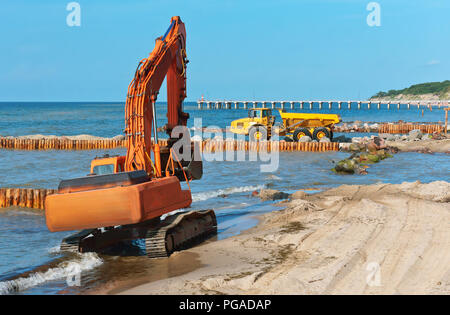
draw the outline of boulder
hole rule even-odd
[[[387,140],[385,141],[396,141],[400,139],[400,136],[398,135],[389,134],[385,139]]]
[[[331,141],[328,137],[324,137],[322,138],[321,138],[319,142],[324,143],[332,142]]]
[[[304,136],[300,138],[299,142],[310,142],[312,140],[311,137],[308,136]]]
[[[420,138],[424,135],[423,134],[420,130],[416,129],[411,131],[410,131],[407,137],[407,138],[409,141],[413,141],[417,139],[422,139]]]
[[[289,194],[275,190],[269,189],[261,189],[261,190],[259,193],[259,197],[260,197],[262,201],[277,200],[285,199],[289,198]]]
[[[340,161],[339,161],[334,169],[336,172],[340,173],[344,173],[353,174],[357,168],[358,166],[356,162],[352,159],[345,159]]]
[[[336,137],[333,138],[333,142],[345,143],[349,143],[353,140],[352,139],[343,135],[342,136]]]
[[[301,190],[295,192],[290,196],[292,200],[303,199],[308,195],[307,193]]]

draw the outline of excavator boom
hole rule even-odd
[[[169,135],[175,126],[186,126],[189,115],[182,111],[182,103],[186,96],[186,33],[184,24],[179,17],[173,17],[170,26],[165,35],[156,39],[155,47],[149,57],[140,62],[136,71],[135,76],[128,88],[127,98],[125,110],[125,132],[128,140],[125,167],[126,172],[143,169],[155,176],[161,176],[162,170],[158,155],[157,141],[153,141],[151,135],[153,130],[155,140],[157,139],[157,126],[155,116],[156,112],[155,103],[161,86],[165,77],[167,77],[167,115],[168,121],[165,127],[166,131]],[[154,153],[156,161],[154,170],[149,157],[151,149]],[[156,174],[152,174],[155,170]]]

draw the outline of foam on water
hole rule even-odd
[[[81,273],[81,272],[90,270],[102,264],[103,262],[96,253],[86,253],[84,254],[77,254],[77,258],[65,261],[60,263],[55,267],[51,268],[44,272],[38,272],[30,274],[26,277],[22,277],[12,280],[0,282],[0,295],[9,294],[22,291],[42,284],[46,282],[68,278]]]
[[[231,187],[230,188],[220,189],[212,191],[208,191],[196,193],[195,192],[192,196],[193,202],[202,201],[208,200],[209,199],[218,197],[222,195],[227,195],[237,193],[253,191],[262,189],[266,186],[264,185],[257,185],[253,186]]]
[[[201,192],[192,194],[192,198],[193,202],[205,201],[214,198],[218,197],[222,195],[227,195],[245,192],[253,191],[263,189],[266,185],[253,185],[255,186],[250,186],[232,187],[210,191]],[[184,209],[179,209],[181,210],[176,210],[161,216],[161,219],[165,219],[166,217],[177,213],[187,211]]]

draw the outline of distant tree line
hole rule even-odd
[[[450,93],[450,79],[442,82],[432,82],[413,85],[407,88],[400,90],[390,90],[387,92],[380,91],[371,98],[393,97],[397,96],[401,94],[406,95],[416,95],[429,94],[438,95],[443,98],[446,94]]]

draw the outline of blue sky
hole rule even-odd
[[[381,27],[369,27],[366,22],[368,0],[258,0],[148,0],[78,0],[81,7],[81,27],[68,27],[66,5],[71,1],[53,0],[2,0],[0,6],[0,101],[124,101],[127,87],[134,74],[138,61],[148,56],[154,45],[154,39],[165,32],[173,15],[180,15],[187,27],[188,79],[188,101],[197,100],[203,93],[207,99],[278,99],[282,100],[321,99],[365,99],[381,90],[403,88],[416,83],[450,79],[450,0],[378,0],[381,7]],[[167,99],[164,86],[159,99]]]

